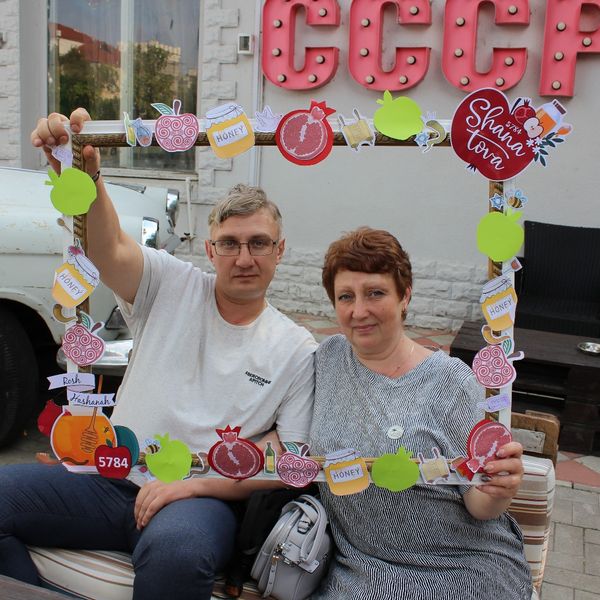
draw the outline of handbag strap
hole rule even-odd
[[[328,522],[324,507],[316,498],[306,494],[301,496],[297,499],[288,503],[282,510],[282,514],[294,508],[299,509],[303,513],[296,525],[301,532],[300,527],[305,527],[308,532],[304,535],[302,532],[302,542],[300,546],[300,559],[301,563],[312,564],[318,554],[321,542]]]

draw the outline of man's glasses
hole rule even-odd
[[[242,245],[246,245],[251,256],[264,256],[272,254],[279,240],[274,241],[268,238],[254,238],[247,242],[239,242],[236,240],[220,240],[214,241],[210,240],[210,243],[215,249],[216,254],[220,256],[236,256],[240,254]]]

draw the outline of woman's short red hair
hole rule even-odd
[[[412,269],[408,254],[403,249],[397,239],[390,233],[384,230],[362,227],[344,235],[339,239],[331,243],[325,255],[322,277],[322,283],[331,301],[335,306],[334,283],[337,272],[345,270],[369,273],[389,274],[393,277],[399,297],[404,298],[407,289],[412,287]]]

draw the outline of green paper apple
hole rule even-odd
[[[192,457],[188,446],[183,442],[179,440],[170,440],[168,433],[163,436],[155,436],[160,445],[158,452],[150,454],[146,454],[145,460],[148,468],[152,474],[161,481],[168,483],[183,479],[189,472],[192,462]]]
[[[60,176],[51,169],[47,170],[51,180],[44,183],[53,187],[50,195],[52,203],[56,209],[66,215],[73,216],[87,213],[93,201],[95,200],[97,192],[94,182],[88,174],[75,168],[65,168]]]
[[[391,138],[401,140],[406,140],[411,136],[419,133],[423,128],[423,122],[421,118],[421,110],[418,104],[413,100],[407,97],[402,96],[394,99],[389,91],[385,90],[383,98],[375,101],[382,106],[374,113],[374,125],[378,131]]]
[[[411,460],[412,453],[401,446],[398,450],[396,454],[385,454],[375,460],[372,465],[371,470],[371,476],[373,483],[379,487],[387,489],[393,492],[402,491],[411,487],[418,481],[420,474],[419,468],[417,464]]]
[[[521,215],[518,211],[513,211],[509,209],[506,214],[501,212],[491,212],[484,216],[479,223],[477,230],[477,239],[478,249],[483,253],[496,262],[500,262],[508,260],[517,254],[524,240],[524,228],[517,222]]]

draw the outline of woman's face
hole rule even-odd
[[[408,289],[404,299],[399,297],[392,274],[368,273],[343,270],[337,273],[334,280],[334,288],[335,308],[340,328],[360,356],[375,358],[379,355],[385,356],[396,345],[403,330],[402,312],[411,294]]]

